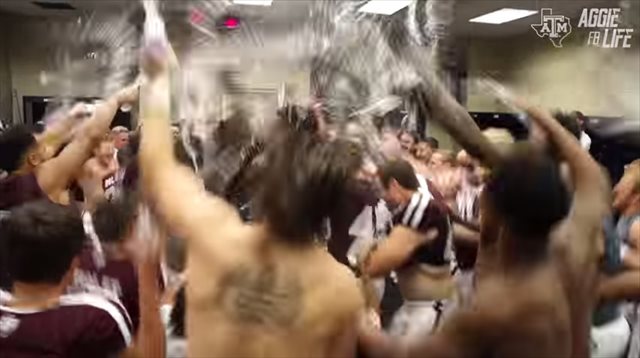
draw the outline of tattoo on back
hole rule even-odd
[[[275,272],[275,268],[262,268],[258,269],[241,266],[227,274],[221,281],[221,294],[219,298],[224,312],[240,323],[245,324],[285,327],[291,326],[300,313],[302,306],[302,288],[300,282],[290,275]]]

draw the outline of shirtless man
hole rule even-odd
[[[414,147],[414,157],[422,163],[425,164],[429,162],[430,158],[433,153],[433,149],[430,146],[426,141],[419,141]]]
[[[406,131],[401,131],[398,135],[398,139],[400,143],[402,149],[406,155],[410,155],[413,151],[415,145],[418,141],[418,137],[417,133],[410,132]]]
[[[609,211],[609,188],[606,178],[602,176],[602,172],[595,173],[594,166],[598,165],[592,160],[586,160],[589,153],[574,151],[575,147],[567,146],[575,143],[573,135],[566,130],[559,130],[564,126],[543,110],[531,108],[521,100],[514,98],[514,104],[524,109],[546,136],[558,153],[561,160],[571,160],[574,164],[569,164],[570,175],[584,174],[581,179],[573,178],[573,204],[572,215],[563,223],[564,229],[554,233],[553,238],[554,257],[556,264],[564,270],[563,284],[571,305],[572,333],[572,357],[584,357],[589,355],[589,332],[595,286],[594,278],[598,269],[598,263],[594,256],[601,252],[603,215]],[[489,169],[500,163],[503,152],[509,150],[501,144],[506,142],[502,135],[498,140],[499,147],[490,145],[478,135],[466,111],[450,96],[444,90],[436,90],[426,93],[425,100],[433,110],[432,115],[449,131],[453,138],[474,157],[478,158]],[[481,236],[479,252],[475,268],[477,280],[482,280],[483,271],[491,271],[491,258],[495,253],[492,247],[498,233],[497,228],[488,228]],[[572,138],[570,142],[561,138]],[[578,190],[576,183],[583,189]]]
[[[57,121],[41,135],[35,135],[23,126],[16,126],[0,134],[0,168],[8,172],[10,176],[0,181],[0,209],[7,209],[28,201],[45,198],[60,204],[69,204],[70,200],[68,188],[83,163],[89,158],[96,143],[106,132],[117,110],[121,105],[134,101],[137,96],[137,87],[129,87],[117,93],[95,107],[92,116],[78,125],[78,119],[86,118],[89,114],[84,105],[75,106],[70,112]],[[59,148],[70,139],[72,133],[74,133],[72,140],[58,155],[54,157]],[[72,131],[77,123],[78,127]]]
[[[620,214],[615,230],[621,245],[620,255],[623,269],[614,275],[608,275],[601,280],[599,287],[600,296],[604,305],[626,301],[631,303],[626,308],[626,318],[631,326],[631,339],[628,349],[628,358],[637,357],[640,353],[640,224],[640,158],[626,165],[624,174],[614,188],[613,193],[613,209]]]
[[[569,213],[570,201],[556,163],[531,146],[508,153],[493,165],[494,171],[485,188],[482,200],[482,238],[479,256],[485,263],[482,279],[478,280],[475,299],[470,308],[461,310],[445,322],[440,331],[416,345],[403,345],[378,336],[362,334],[363,342],[370,356],[423,356],[428,353],[438,357],[510,356],[529,357],[584,357],[589,355],[589,329],[598,267],[599,243],[602,229],[601,224],[608,211],[608,184],[598,165],[580,146],[579,142],[567,132],[547,112],[519,103],[546,133],[570,168],[573,188],[573,204]],[[458,126],[461,115],[446,123],[455,138],[473,145],[466,149],[481,149],[477,135],[465,136]],[[454,102],[438,91],[430,99],[446,113],[461,113]],[[557,227],[566,214],[570,215]]]
[[[397,137],[402,151],[401,159],[402,159],[410,163],[416,172],[424,177],[429,177],[429,169],[426,162],[416,155],[417,154],[416,150],[419,149],[422,151],[425,149],[423,145],[420,145],[418,133],[405,131],[404,130],[399,132]],[[420,153],[423,155],[426,153]]]
[[[243,224],[236,210],[222,199],[207,193],[194,173],[177,163],[174,157],[170,122],[168,73],[159,73],[141,93],[142,139],[139,153],[143,187],[153,207],[173,234],[188,241],[187,309],[188,355],[196,357],[347,357],[355,354],[357,315],[363,307],[363,300],[355,278],[347,267],[338,263],[320,246],[314,243],[314,235],[322,230],[324,218],[333,210],[350,176],[360,165],[358,155],[341,142],[327,142],[298,133],[294,136],[288,134],[268,149],[262,182],[264,186],[257,197],[258,221],[251,225]]]
[[[393,223],[394,227],[389,236],[369,256],[364,266],[364,272],[371,277],[383,277],[395,270],[398,276],[398,285],[403,297],[406,301],[394,317],[391,328],[391,334],[404,337],[409,340],[420,339],[438,327],[444,307],[444,302],[452,297],[454,287],[450,272],[449,223],[448,210],[439,193],[427,182],[426,186],[421,186],[413,169],[408,162],[401,160],[389,162],[379,169],[379,175],[385,190],[384,200],[394,209]],[[435,229],[435,237],[431,237],[427,232],[431,229]]]
[[[112,199],[115,193],[116,186],[115,176],[119,168],[118,163],[114,155],[115,152],[114,143],[110,135],[105,135],[97,146],[93,149],[93,157],[86,161],[82,167],[81,173],[78,179],[78,183],[82,188],[85,200],[85,205],[91,208],[99,201],[103,199]]]
[[[614,188],[614,194],[613,207],[620,215],[616,229],[617,233],[621,240],[623,245],[622,255],[625,266],[632,269],[640,270],[640,158],[627,165],[623,176]]]
[[[432,155],[438,150],[439,146],[439,142],[435,138],[431,137],[427,137],[424,141],[419,141],[415,146],[414,150],[416,158],[425,164],[429,163]]]
[[[456,196],[462,185],[462,174],[457,165],[455,156],[451,151],[443,150],[439,150],[432,154],[429,165],[429,169],[432,174],[431,179],[436,187],[443,196],[446,203],[452,210],[456,210]]]

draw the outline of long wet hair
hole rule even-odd
[[[255,205],[257,217],[267,221],[272,232],[281,239],[292,242],[309,242],[317,235],[322,233],[324,221],[336,207],[347,188],[353,181],[353,177],[362,164],[362,152],[358,146],[346,140],[327,141],[311,132],[288,129],[278,134],[275,141],[267,147],[260,185],[257,191]]]

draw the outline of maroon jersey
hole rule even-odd
[[[47,195],[43,192],[38,183],[34,173],[28,173],[30,174],[18,175],[12,175],[4,179],[0,180],[0,210],[8,210],[12,208],[31,201],[47,198]]]
[[[130,318],[135,333],[139,320],[139,304],[137,272],[133,264],[127,260],[114,260],[106,259],[104,267],[99,267],[95,264],[91,246],[86,246],[80,257],[80,266],[75,270],[74,284],[70,287],[69,292],[88,292],[99,293],[111,299],[120,301],[126,310]],[[98,292],[96,286],[100,289]]]
[[[440,266],[449,264],[451,255],[450,250],[450,230],[449,211],[441,196],[429,181],[427,186],[422,186],[419,190],[415,192],[407,206],[394,215],[393,219],[394,225],[402,225],[407,226],[424,233],[431,229],[437,229],[438,233],[435,239],[418,247],[413,253],[406,265],[422,263]]]
[[[132,339],[130,327],[127,322],[126,313],[121,307],[100,296],[85,293],[60,296],[58,305],[44,310],[11,308],[6,305],[11,299],[11,295],[5,292],[0,292],[0,357],[6,358],[21,357],[108,357],[115,356],[129,345]]]

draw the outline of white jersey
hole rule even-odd
[[[589,151],[592,141],[589,135],[582,131],[580,137],[580,141],[581,145],[585,150]]]

